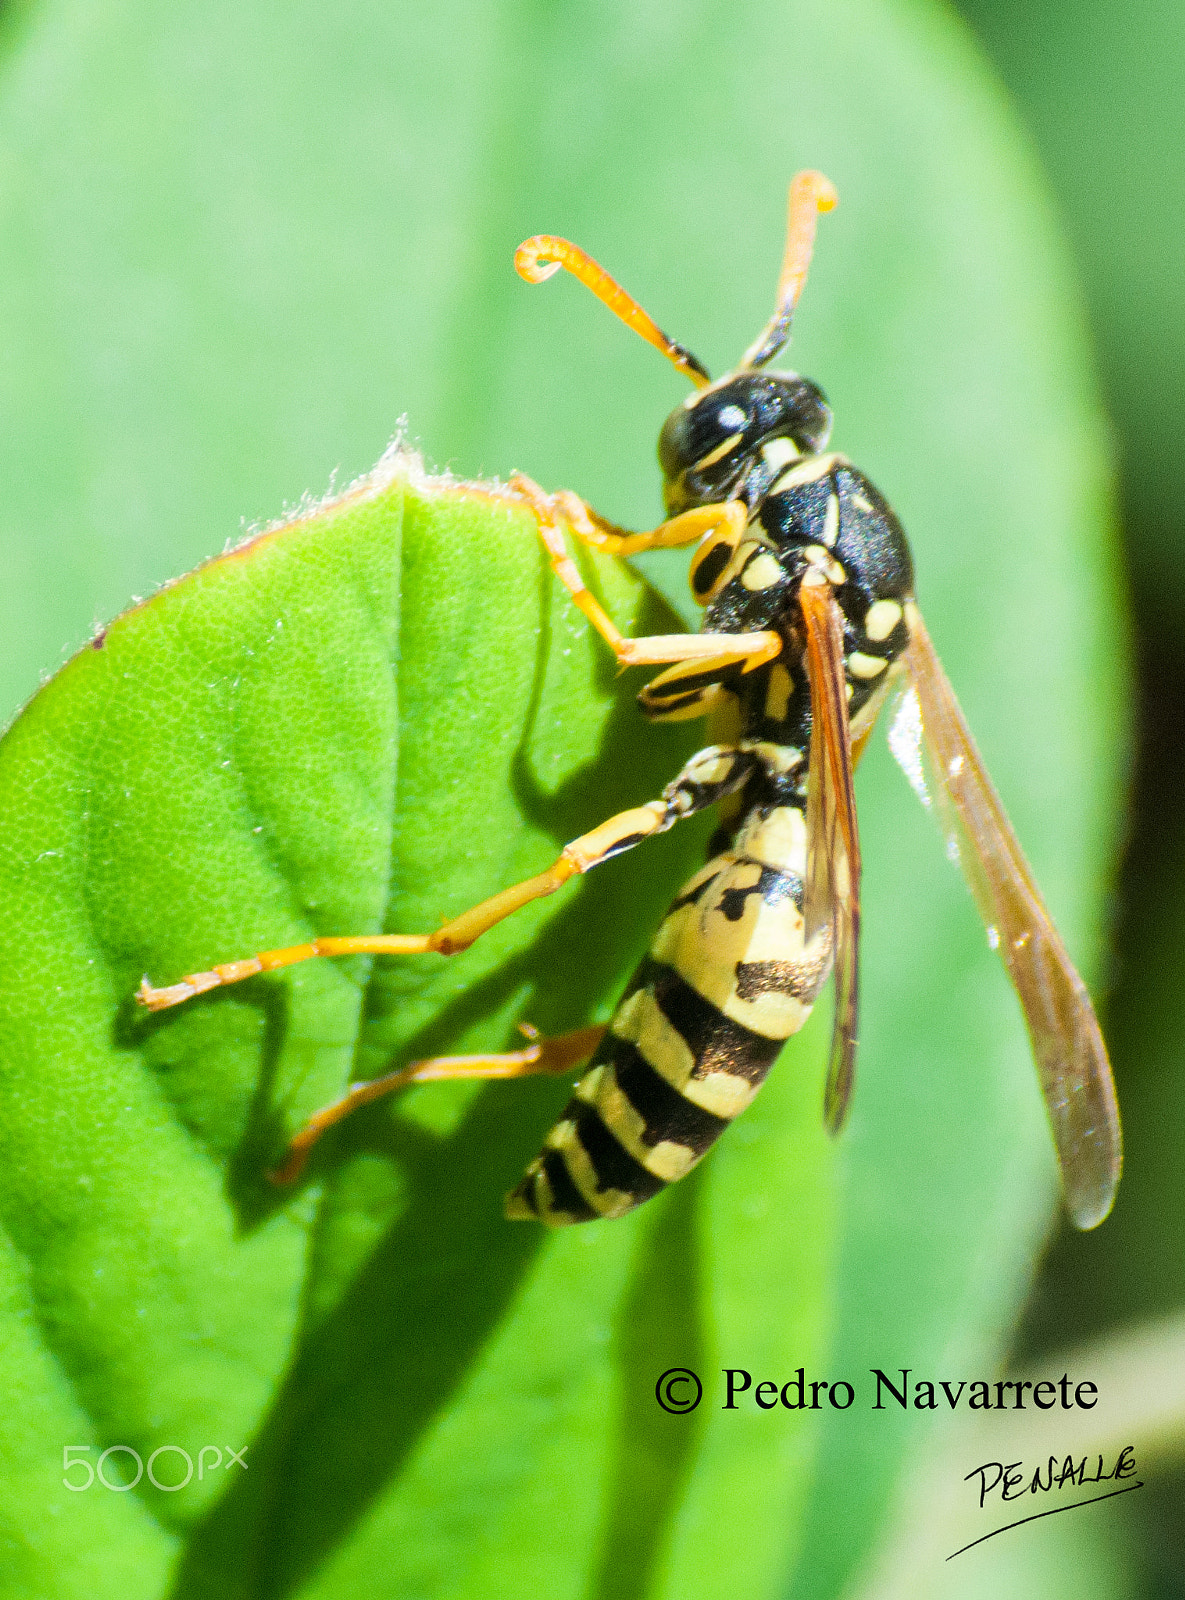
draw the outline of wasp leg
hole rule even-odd
[[[529,902],[552,894],[571,878],[630,848],[652,834],[667,829],[686,812],[664,799],[614,815],[595,829],[567,844],[555,862],[545,872],[519,883],[467,910],[430,934],[384,934],[317,938],[300,945],[264,952],[199,973],[188,975],[175,984],[155,989],[145,977],[136,995],[138,1003],[153,1011],[179,1004],[205,991],[320,956],[363,954],[413,955],[432,952],[447,956],[464,950],[489,929]]]
[[[608,643],[622,667],[707,659],[723,663],[744,662],[746,673],[777,657],[783,645],[778,633],[764,631],[741,634],[702,633],[630,638],[623,636],[586,586],[568,551],[563,529],[567,524],[581,540],[616,556],[694,542],[718,527],[732,527],[738,540],[748,518],[743,502],[730,501],[685,512],[645,534],[627,534],[602,523],[576,496],[565,492],[552,498],[522,474],[516,474],[510,484],[530,505],[536,516],[540,536],[556,577],[564,584],[576,605]]]
[[[620,528],[603,517],[572,491],[562,490],[550,496],[524,474],[515,474],[510,482],[532,505],[537,512],[546,509],[553,516],[558,511],[573,533],[581,542],[615,557],[625,557],[654,549],[679,547],[695,542],[708,533],[724,527],[732,529],[739,537],[747,523],[748,513],[743,501],[731,500],[691,509],[665,521],[654,529],[639,533]]]
[[[530,1042],[525,1049],[500,1054],[444,1056],[422,1059],[376,1079],[355,1083],[337,1100],[315,1112],[291,1140],[282,1163],[267,1174],[271,1182],[281,1186],[295,1182],[303,1170],[311,1149],[324,1132],[358,1107],[417,1083],[469,1079],[513,1079],[536,1075],[563,1076],[593,1053],[605,1030],[604,1025],[587,1027],[552,1038],[542,1038],[532,1026],[525,1024],[519,1026]]]
[[[749,776],[757,757],[729,746],[714,746],[695,754],[663,792],[662,798],[614,815],[596,828],[568,843],[546,871],[511,887],[465,911],[430,934],[387,934],[319,937],[300,945],[265,952],[185,977],[171,986],[155,988],[144,977],[135,999],[153,1012],[174,1006],[208,990],[320,956],[363,954],[455,954],[468,948],[485,932],[529,902],[552,894],[575,875],[582,874],[740,788]]]

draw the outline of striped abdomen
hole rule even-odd
[[[687,884],[671,907],[561,1119],[547,1136],[543,1150],[506,1201],[508,1217],[536,1217],[553,1227],[625,1213],[686,1173],[754,1096],[787,1038],[801,1027],[830,966],[827,934],[804,947],[802,905],[806,829],[801,809],[787,806],[745,824],[732,851],[716,857]]]

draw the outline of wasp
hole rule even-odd
[[[532,509],[553,573],[623,665],[663,665],[637,698],[651,720],[708,718],[709,740],[656,799],[617,815],[565,846],[552,866],[426,933],[324,938],[214,967],[159,989],[144,980],[137,999],[155,1011],[215,988],[317,956],[456,954],[517,909],[711,805],[720,811],[708,862],[678,893],[609,1023],[546,1040],[524,1025],[527,1047],[504,1054],[429,1058],[352,1088],[297,1132],[275,1180],[293,1181],[318,1137],[355,1107],[417,1081],[563,1075],[588,1062],[564,1112],[506,1203],[507,1215],[559,1226],[624,1214],[687,1173],[753,1098],[788,1038],[802,1027],[828,975],[835,972],[834,1020],[824,1100],[825,1122],[837,1132],[851,1100],[857,1044],[861,861],[852,772],[893,685],[903,696],[889,741],[919,790],[938,801],[993,944],[1000,952],[1025,1014],[1073,1222],[1093,1228],[1109,1213],[1122,1165],[1118,1111],[1105,1047],[1090,999],[1049,916],[916,608],[911,553],[897,517],[873,484],[842,455],[827,449],[833,415],[817,384],[768,365],[787,343],[812,253],[818,214],[837,203],[831,183],[809,170],[791,182],[786,246],[773,316],[733,370],[715,382],[591,257],[564,238],[537,235],[518,248],[515,267],[531,283],[565,268],[686,375],[694,389],[663,424],[658,447],[667,519],[651,531],[633,534],[608,522],[570,491],[550,495],[519,474],[509,490]],[[569,536],[617,557],[694,543],[688,580],[704,616],[700,633],[626,639],[585,586],[567,545]]]

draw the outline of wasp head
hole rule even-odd
[[[827,444],[833,414],[818,386],[796,374],[742,370],[690,395],[667,419],[659,436],[658,455],[664,478],[664,499],[669,515],[733,498],[744,498],[752,507],[761,499],[778,473],[799,456],[817,452]]]

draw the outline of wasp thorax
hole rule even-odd
[[[797,375],[746,371],[727,377],[709,388],[697,391],[668,417],[660,435],[658,450],[669,514],[731,498],[747,498],[752,505],[765,491],[771,475],[761,447],[773,445],[782,465],[796,454],[811,454],[821,449],[829,436],[833,415],[818,386]]]

